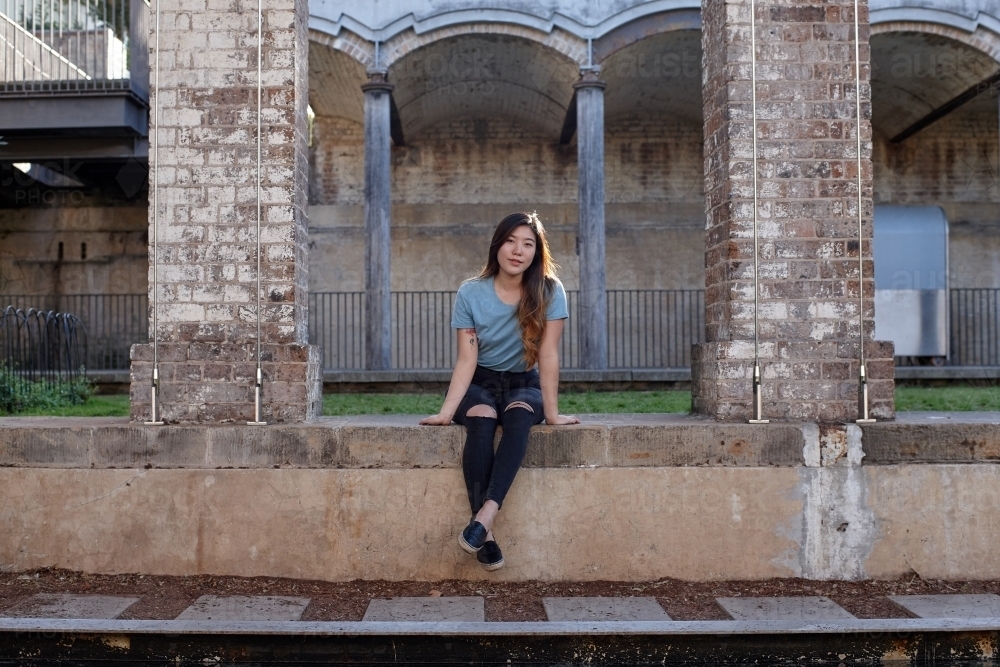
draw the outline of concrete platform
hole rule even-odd
[[[653,597],[544,597],[543,604],[547,619],[554,622],[575,621],[591,622],[596,621],[617,621],[621,622],[638,621],[671,621],[670,617]]]
[[[789,597],[734,597],[718,598],[715,602],[735,620],[748,621],[790,621],[813,622],[850,619],[854,616],[825,596],[803,596]]]
[[[433,581],[447,579],[651,581],[664,577],[705,580],[799,577],[819,579],[889,578],[916,571],[924,578],[1000,579],[1000,531],[983,530],[981,507],[1000,507],[1000,413],[918,414],[865,426],[780,423],[761,425],[719,423],[685,415],[585,415],[582,426],[534,428],[525,463],[498,518],[496,531],[508,565],[488,574],[456,547],[457,535],[469,518],[460,465],[462,427],[418,427],[416,417],[345,417],[292,426],[147,427],[113,419],[0,418],[0,484],[6,499],[0,510],[0,564],[10,570],[55,566],[95,573],[220,574],[349,580],[354,578]]]
[[[941,595],[919,595],[889,596],[891,600],[916,617],[941,619],[950,618],[970,619],[975,618],[992,618],[1000,620],[1000,595],[992,594],[943,594]]]
[[[479,596],[453,596],[451,597],[406,597],[371,600],[364,616],[364,621],[393,622],[485,622],[484,599]]]
[[[299,621],[310,601],[308,598],[281,596],[225,596],[203,595],[177,617],[177,621]]]
[[[7,612],[11,617],[45,619],[115,619],[140,598],[129,597],[98,595],[51,594],[37,594],[15,606]]]

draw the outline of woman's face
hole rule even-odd
[[[512,277],[521,276],[532,263],[536,251],[537,239],[531,228],[526,225],[520,225],[514,229],[500,248],[497,255],[500,271]]]

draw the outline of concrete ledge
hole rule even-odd
[[[70,468],[459,468],[465,431],[461,426],[427,427],[418,425],[419,416],[327,417],[311,423],[262,427],[189,425],[150,427],[116,418],[0,418],[0,466]],[[533,429],[524,467],[787,466],[803,465],[805,438],[801,424],[776,423],[765,426],[718,422],[689,415],[582,415],[582,425],[566,427],[537,426]]]
[[[0,506],[0,566],[14,571],[56,565],[86,572],[182,575],[233,574],[347,581],[355,578],[434,581],[448,579],[649,581],[665,577],[706,580],[800,577],[818,579],[892,578],[916,571],[923,578],[997,579],[1000,575],[1000,536],[981,509],[1000,506],[1000,472],[996,450],[999,414],[928,414],[864,426],[773,423],[768,425],[728,424],[685,415],[606,415],[586,417],[583,426],[534,428],[525,467],[516,479],[496,524],[508,566],[487,574],[455,544],[470,511],[460,468],[462,427],[419,427],[416,417],[342,417],[296,426],[144,426],[113,419],[7,418],[0,420],[0,479],[5,501]]]
[[[1000,462],[1000,412],[945,413],[941,412],[913,412],[909,413],[898,413],[895,421],[878,422],[861,426],[865,464]]]
[[[0,418],[0,466],[62,468],[375,468],[405,469],[459,467],[465,431],[461,426],[419,427],[419,416],[385,416],[325,417],[310,423],[256,427],[241,425],[195,425],[150,427],[120,418]],[[674,414],[619,414],[615,415],[582,415],[580,426],[558,427],[540,426],[533,428],[524,466],[530,468],[708,466],[794,466],[819,465],[820,438],[816,426],[789,422],[775,422],[765,425],[719,422],[698,416]],[[861,427],[862,464],[1000,462],[1000,413],[900,413],[895,421],[881,421]]]

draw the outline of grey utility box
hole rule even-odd
[[[894,341],[896,356],[922,357],[941,364],[948,354],[948,222],[942,209],[934,206],[874,206],[875,338]]]

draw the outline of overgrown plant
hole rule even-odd
[[[52,409],[85,403],[94,392],[94,388],[82,372],[71,379],[64,379],[48,382],[26,380],[18,375],[15,369],[8,367],[6,363],[0,361],[0,414],[13,414],[42,409]]]

